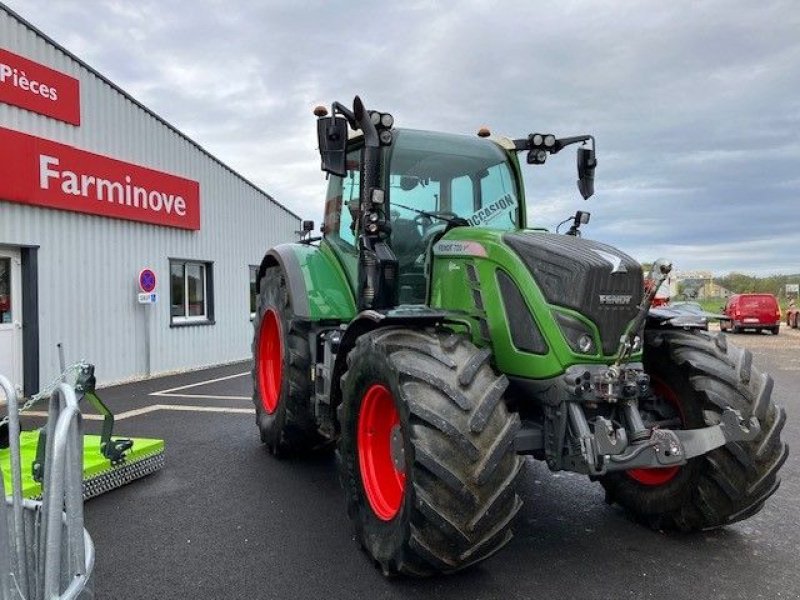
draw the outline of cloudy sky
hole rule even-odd
[[[392,112],[399,126],[469,133],[486,124],[495,132],[519,138],[533,131],[549,131],[561,136],[592,132],[598,140],[596,195],[585,203],[576,191],[574,153],[554,156],[545,167],[527,167],[526,184],[530,221],[550,228],[579,208],[593,212],[585,236],[611,243],[645,261],[667,255],[680,270],[742,271],[760,273],[800,273],[800,4],[796,0],[774,1],[501,1],[305,2],[293,0],[136,0],[3,0],[6,4],[236,170],[302,216],[320,222],[325,185],[316,150],[313,105],[339,100],[348,104],[357,92],[370,107]]]

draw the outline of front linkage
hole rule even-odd
[[[664,468],[684,465],[691,459],[732,442],[755,440],[761,429],[757,418],[744,419],[738,410],[727,408],[722,412],[720,424],[699,429],[677,430],[645,427],[638,410],[638,403],[652,397],[648,376],[638,362],[617,371],[603,367],[572,367],[556,384],[557,392],[552,395],[554,402],[545,407],[546,418],[543,436],[537,436],[524,429],[519,434],[516,447],[518,452],[529,453],[544,450],[548,465],[553,470],[568,470],[599,477],[609,472],[646,468]],[[591,427],[584,408],[597,409],[602,403],[618,406],[624,416],[625,427],[603,416],[595,416]]]
[[[671,270],[671,264],[660,258],[653,267],[655,285],[644,295],[638,313],[621,337],[617,360],[612,366],[578,365],[568,368],[563,376],[557,379],[547,396],[550,400],[545,406],[544,436],[538,435],[536,430],[524,429],[519,433],[516,448],[520,453],[532,453],[544,451],[548,465],[553,470],[568,470],[595,476],[602,476],[609,472],[635,469],[666,468],[684,465],[692,458],[703,455],[731,442],[752,441],[759,435],[761,427],[755,416],[745,420],[739,411],[727,407],[721,414],[719,424],[699,429],[675,430],[644,426],[638,404],[654,399],[651,382],[641,363],[626,363],[629,354],[642,348],[641,334],[654,294]],[[592,426],[587,418],[585,407],[594,410],[603,405],[618,408],[624,425],[601,415],[594,416]]]

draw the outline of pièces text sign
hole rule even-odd
[[[79,81],[70,76],[0,48],[0,101],[74,125],[80,125],[80,96]]]

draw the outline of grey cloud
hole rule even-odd
[[[598,138],[597,196],[585,204],[575,190],[574,155],[552,157],[547,166],[525,169],[529,214],[535,223],[551,227],[579,207],[594,212],[586,233],[646,259],[655,251],[676,255],[681,269],[800,271],[787,249],[800,241],[789,215],[797,211],[800,111],[800,11],[792,0],[759,2],[727,1],[653,3],[605,2],[461,2],[456,5],[424,0],[403,3],[333,2],[160,2],[9,0],[10,6],[279,200],[305,216],[320,221],[325,184],[315,147],[312,105],[336,99],[347,102],[358,92],[372,106],[393,112],[399,125],[468,133],[487,123],[495,132],[515,136],[543,130],[565,135],[588,132]]]

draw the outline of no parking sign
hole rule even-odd
[[[138,278],[138,284],[141,291],[138,295],[138,302],[144,304],[157,302],[157,295],[155,291],[157,283],[156,273],[151,269],[145,268],[140,271]]]

